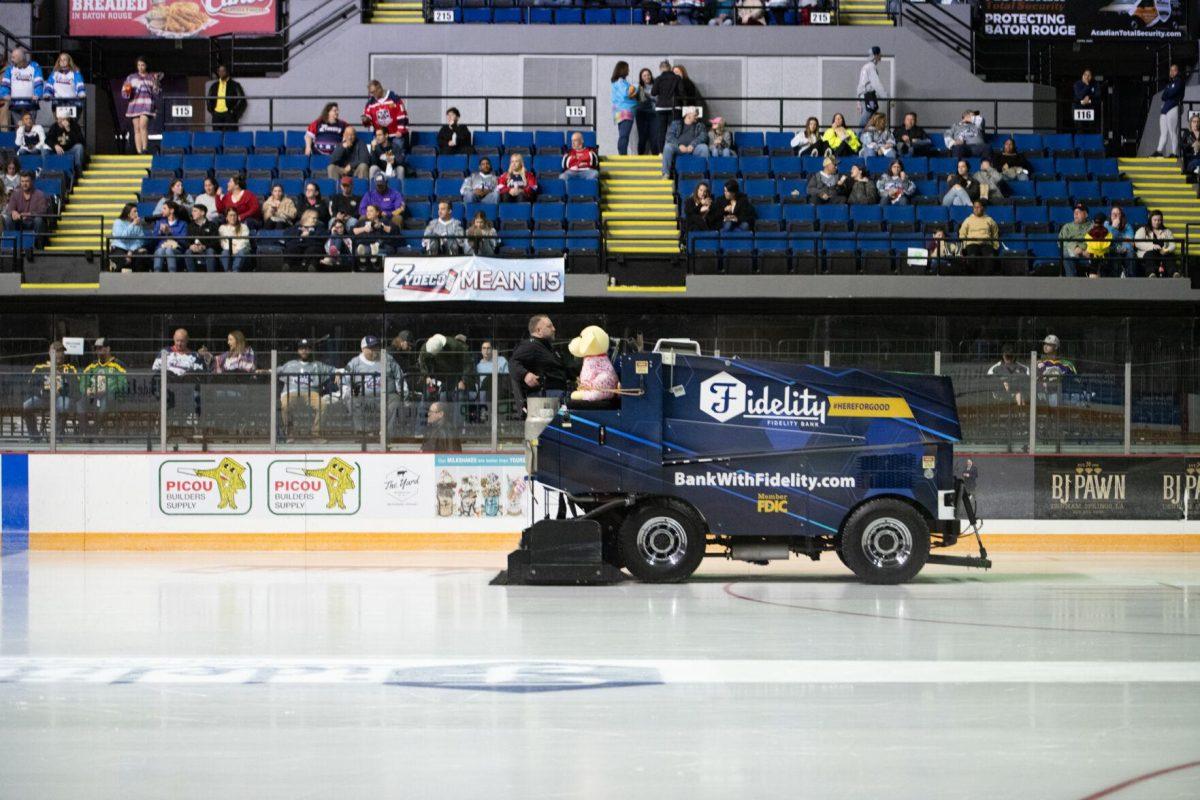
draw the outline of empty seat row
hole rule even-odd
[[[231,154],[303,153],[306,143],[305,130],[240,132],[207,131],[167,131],[162,134],[160,154]],[[537,153],[560,153],[570,144],[572,130],[500,131],[480,131],[472,131],[472,141],[477,151]],[[410,136],[410,147],[414,153],[437,153],[437,135],[435,131],[414,131]],[[594,130],[580,130],[586,146],[596,147],[596,134]],[[0,147],[5,146],[0,133]],[[471,120],[463,120],[469,125]]]

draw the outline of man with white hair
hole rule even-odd
[[[0,98],[8,99],[12,120],[19,121],[23,112],[31,112],[36,116],[39,104],[44,92],[44,78],[42,69],[36,61],[32,61],[27,50],[23,47],[16,47],[11,54],[11,62],[0,75]]]
[[[879,108],[885,94],[884,88],[878,72],[877,66],[882,59],[880,46],[871,46],[869,60],[861,67],[856,90],[857,104],[860,115],[858,130],[864,130],[871,117]]]
[[[689,154],[703,158],[708,158],[707,132],[703,124],[699,121],[695,108],[689,108],[684,113],[682,118],[671,123],[666,135],[666,140],[662,150],[662,175],[670,178],[676,154]]]
[[[598,179],[598,159],[594,150],[585,146],[582,133],[578,132],[571,133],[571,143],[570,148],[562,157],[562,172],[559,179],[566,180],[573,178],[578,178],[594,180]]]

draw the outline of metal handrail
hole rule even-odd
[[[251,34],[232,32],[215,36],[209,38],[210,67],[215,70],[216,65],[222,63],[222,45],[228,49],[229,61],[226,66],[233,70],[235,66],[235,54],[239,48],[239,40],[257,42],[278,38],[278,44],[248,44],[240,46],[241,51],[278,51],[278,59],[258,61],[242,61],[239,65],[262,68],[276,66],[281,71],[286,71],[290,58],[295,54],[290,51],[293,44],[292,31],[302,23],[309,23],[316,14],[331,6],[337,7],[314,22],[302,33],[296,35],[295,40],[302,44],[304,49],[334,30],[342,22],[359,13],[359,5],[353,0],[327,0],[321,5],[297,19],[291,20],[280,29],[269,33]]]
[[[906,20],[928,33],[967,61],[973,72],[975,64],[975,48],[974,29],[937,4],[925,3],[915,3],[911,0],[903,0],[897,19],[901,26]],[[955,25],[961,30],[953,30]]]

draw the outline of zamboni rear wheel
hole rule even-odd
[[[928,524],[921,514],[904,502],[888,499],[880,499],[866,503],[854,512],[846,523],[839,546],[839,556],[861,581],[873,584],[898,584],[910,580],[922,569],[929,555],[930,539]]]
[[[704,557],[706,536],[703,526],[695,516],[673,505],[662,503],[654,503],[639,507],[626,518],[620,529],[618,540],[621,561],[634,577],[643,582],[676,582],[684,580],[696,570]]]

